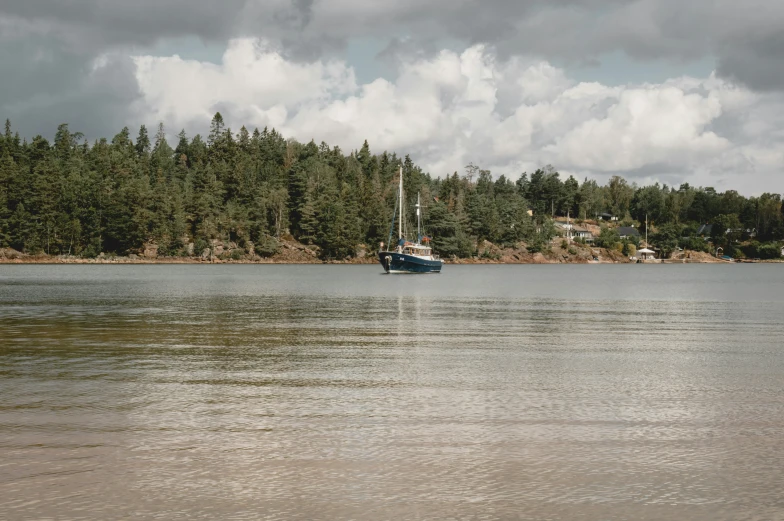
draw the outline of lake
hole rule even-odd
[[[688,265],[446,265],[441,275],[384,275],[380,266],[314,265],[0,265],[0,518],[78,520],[143,519],[186,520],[428,520],[432,519],[511,520],[784,520],[784,272],[779,265]]]

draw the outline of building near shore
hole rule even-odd
[[[583,240],[587,243],[593,243],[594,239],[593,233],[587,229],[577,226],[573,226],[571,232],[572,238],[576,240],[579,239]]]
[[[632,226],[621,226],[617,228],[619,235],[620,239],[625,239],[635,237],[639,238],[640,234],[638,230]]]
[[[651,260],[655,259],[655,253],[654,251],[647,248],[643,248],[639,250],[635,253],[639,256],[640,260]]]

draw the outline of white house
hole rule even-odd
[[[593,234],[588,230],[580,227],[574,226],[572,230],[572,239],[581,239],[587,242],[593,242],[594,238]]]

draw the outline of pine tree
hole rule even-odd
[[[10,217],[12,213],[11,206],[11,198],[12,184],[17,176],[17,169],[16,164],[7,151],[0,157],[0,247],[6,247],[10,246],[11,237],[10,228]]]
[[[173,154],[174,152],[169,145],[166,139],[165,129],[163,123],[159,123],[158,129],[156,134],[154,147],[153,147],[151,164],[153,171],[161,170],[170,174],[174,165]]]
[[[251,142],[249,133],[245,126],[243,125],[240,130],[237,140],[239,146],[243,153],[250,153]]]
[[[178,135],[178,143],[175,149],[175,161],[179,163],[181,157],[185,156],[186,164],[189,159],[190,151],[188,139],[186,133],[183,128]]]
[[[211,147],[223,139],[225,127],[224,121],[222,116],[220,112],[216,112],[216,113],[212,119],[210,128],[210,132],[207,143]]]
[[[150,152],[151,145],[147,130],[145,125],[141,125],[139,131],[135,147],[137,154],[140,158],[148,156]]]
[[[710,187],[632,186],[618,176],[603,186],[588,178],[582,183],[571,177],[562,183],[557,171],[549,166],[513,181],[470,163],[467,177],[457,173],[434,180],[408,157],[386,152],[373,156],[366,140],[359,150],[346,155],[339,148],[311,141],[303,145],[271,128],[249,132],[244,126],[235,137],[218,112],[213,119],[207,144],[198,134],[190,141],[183,130],[173,151],[160,124],[152,147],[144,125],[134,143],[126,126],[109,142],[103,137],[91,145],[65,124],[59,125],[52,144],[39,135],[28,142],[12,131],[9,120],[0,139],[0,245],[27,251],[96,256],[101,252],[119,254],[138,251],[149,241],[157,243],[162,256],[181,253],[186,241],[194,241],[198,254],[213,240],[231,241],[260,255],[273,255],[288,232],[298,240],[319,246],[323,258],[343,258],[354,255],[359,243],[372,246],[388,238],[390,219],[395,208],[399,167],[404,166],[405,206],[410,220],[418,193],[429,207],[423,220],[426,231],[434,236],[436,250],[445,255],[474,255],[475,241],[485,239],[510,247],[524,241],[530,252],[545,249],[554,232],[550,215],[590,218],[610,209],[641,226],[647,214],[655,230],[669,231],[656,237],[664,247],[673,247],[673,229],[697,247],[708,249],[708,241],[734,249],[748,238],[746,229],[756,229],[758,241],[784,240],[784,214],[779,193],[747,198],[731,190],[720,193]],[[743,244],[753,254],[776,252],[776,244]],[[714,223],[714,237],[695,238],[699,224]]]

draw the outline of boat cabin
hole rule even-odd
[[[416,244],[408,242],[406,242],[403,244],[398,246],[398,252],[410,255],[423,256],[431,256],[431,248],[428,246],[424,246],[420,244]]]

